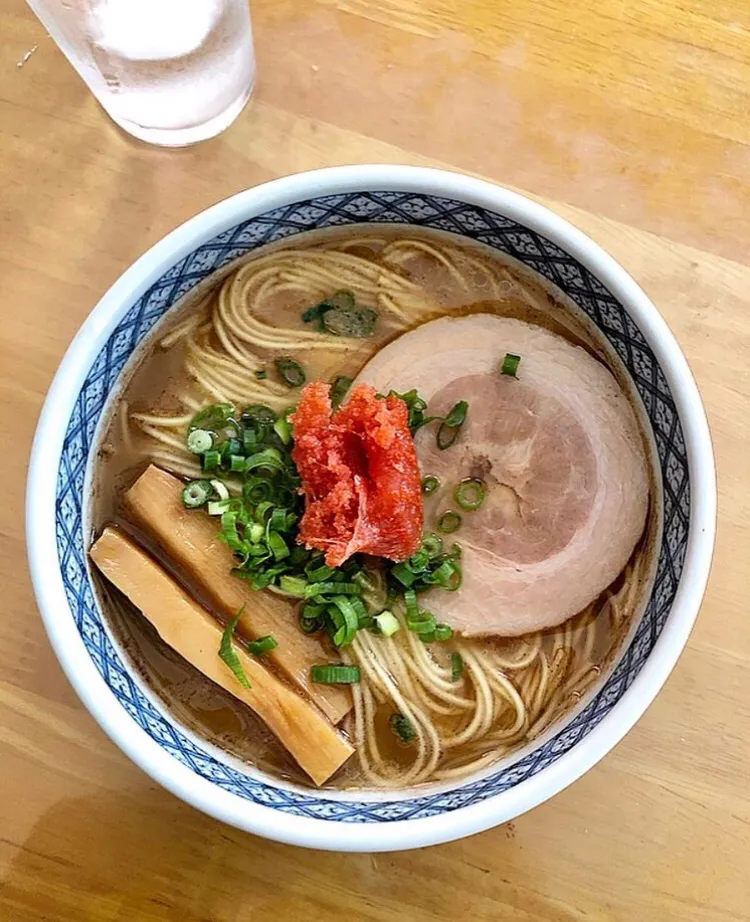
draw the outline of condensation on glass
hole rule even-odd
[[[126,132],[144,141],[167,146],[185,146],[214,136],[230,125],[246,104],[253,88],[255,65],[248,0],[26,0],[111,118]]]

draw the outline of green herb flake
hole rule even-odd
[[[233,635],[237,625],[244,612],[245,606],[244,604],[227,625],[223,633],[218,653],[222,660],[233,673],[242,686],[247,689],[251,689],[251,684],[246,675],[239,657],[233,645]]]

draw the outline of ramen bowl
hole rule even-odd
[[[294,175],[242,192],[202,212],[165,237],[128,269],[96,306],[72,343],[49,390],[32,451],[27,492],[27,546],[34,586],[48,636],[64,669],[86,707],[127,756],[164,787],[207,814],[257,835],[301,846],[352,851],[396,850],[430,845],[466,836],[509,820],[552,797],[600,760],[638,720],[665,682],[687,640],[705,591],[714,539],[716,491],[712,449],[703,407],[685,358],[656,308],[628,274],[591,240],[552,212],[513,192],[485,182],[442,171],[396,166],[353,166]],[[282,781],[242,764],[180,723],[146,684],[110,628],[93,586],[86,553],[90,539],[89,511],[98,432],[137,347],[172,307],[209,275],[259,247],[312,230],[361,224],[389,224],[447,231],[510,256],[556,286],[585,312],[622,360],[642,403],[656,455],[663,521],[658,540],[654,581],[645,607],[614,662],[576,708],[529,745],[466,779],[398,791],[317,791]]]

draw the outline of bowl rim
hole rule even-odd
[[[48,637],[68,678],[86,708],[123,752],[155,781],[200,810],[235,827],[280,842],[321,849],[356,851],[394,851],[442,843],[480,832],[511,819],[549,799],[586,772],[623,738],[652,702],[672,670],[689,637],[704,594],[710,570],[716,528],[716,478],[710,434],[700,395],[686,360],[664,318],[631,276],[593,240],[548,208],[516,192],[487,181],[444,170],[410,166],[372,164],[330,168],[293,174],[240,192],[200,212],[158,241],[126,270],[100,299],[70,344],[50,386],[40,417],[31,451],[26,494],[26,542],[33,587]],[[378,191],[400,191],[447,197],[500,213],[547,237],[589,269],[625,307],[655,353],[671,390],[685,438],[691,495],[688,541],[682,576],[661,635],[633,683],[595,728],[556,761],[515,786],[478,803],[428,817],[373,824],[351,824],[291,815],[241,798],[194,774],[165,751],[125,712],[89,657],[68,606],[58,562],[55,522],[56,482],[65,432],[74,402],[97,353],[126,312],[167,270],[203,242],[256,215],[315,196]]]

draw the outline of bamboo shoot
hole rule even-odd
[[[250,641],[271,633],[280,644],[269,656],[291,682],[311,697],[329,719],[337,724],[352,707],[351,693],[344,688],[316,687],[310,683],[310,666],[331,660],[318,638],[303,634],[290,604],[266,591],[254,591],[230,572],[235,563],[231,551],[219,538],[219,522],[201,510],[186,510],[181,499],[182,483],[170,474],[151,464],[125,495],[125,508],[136,524],[151,536],[164,550],[168,558],[182,568],[196,589],[219,614],[228,620],[245,606],[236,632]]]
[[[278,678],[238,643],[233,645],[252,687],[246,689],[218,655],[223,630],[207,611],[188,595],[152,558],[121,531],[108,526],[90,550],[90,556],[103,574],[141,610],[167,644],[210,679],[250,707],[268,726],[313,781],[320,786],[353,754],[353,748],[314,704],[303,698]]]

